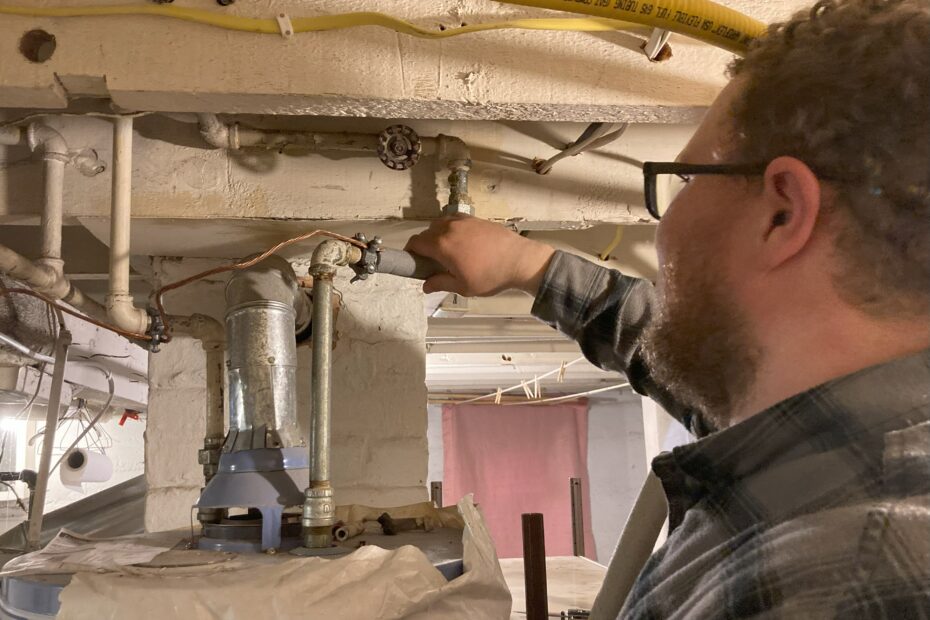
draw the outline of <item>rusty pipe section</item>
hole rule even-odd
[[[468,180],[472,163],[468,147],[460,138],[441,134],[434,139],[428,139],[426,153],[428,153],[434,148],[441,167],[448,169],[449,197],[447,204],[442,209],[444,215],[475,215],[474,203],[468,193]]]
[[[225,124],[213,114],[203,113],[198,115],[200,134],[206,142],[216,148],[238,150],[244,148],[258,148],[270,150],[281,150],[290,147],[318,151],[333,150],[355,152],[376,152],[379,144],[377,135],[349,132],[330,132],[267,130],[243,127],[237,123]]]
[[[297,407],[297,357],[295,331],[300,332],[308,327],[310,315],[308,300],[298,287],[297,278],[288,261],[278,256],[272,256],[249,268],[235,273],[227,284],[225,326],[228,355],[227,373],[229,418],[230,428],[223,451],[291,447],[303,445],[299,430]]]
[[[330,471],[332,379],[331,373],[332,363],[331,356],[333,345],[333,280],[337,267],[357,263],[363,257],[360,249],[343,241],[327,240],[320,244],[313,253],[309,273],[313,278],[312,361],[311,398],[312,406],[310,432],[310,486],[306,489],[302,520],[302,534],[304,546],[308,548],[323,548],[331,545],[335,518],[335,506]]]
[[[458,137],[440,134],[434,137],[420,137],[410,128],[403,126],[394,126],[379,134],[343,132],[292,131],[243,127],[236,123],[223,123],[215,114],[203,113],[197,115],[200,133],[205,142],[216,148],[238,150],[244,148],[258,148],[272,150],[295,148],[317,151],[371,152],[378,155],[391,169],[403,170],[413,166],[421,155],[436,156],[439,171],[448,171],[449,195],[448,201],[442,210],[444,215],[475,215],[474,203],[468,193],[468,180],[472,162],[468,145]],[[409,134],[409,143],[402,143],[401,152],[384,155],[384,134],[394,128],[400,128]]]

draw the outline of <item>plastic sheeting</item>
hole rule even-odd
[[[463,557],[466,574],[447,582],[418,548],[407,546],[391,551],[365,545],[350,555],[336,559],[286,557],[257,554],[236,556],[223,563],[159,567],[128,567],[115,573],[78,572],[60,596],[61,608],[58,617],[63,620],[104,620],[130,617],[140,620],[181,617],[191,620],[221,618],[228,620],[280,617],[307,617],[352,619],[509,618],[512,599],[499,565],[494,547],[482,518],[469,496],[457,504],[463,523]]]
[[[118,571],[127,566],[149,562],[170,549],[179,541],[176,536],[142,539],[138,537],[126,537],[103,540],[96,540],[67,530],[63,530],[41,550],[14,558],[7,563],[0,572],[0,577],[19,576],[35,574],[49,574],[91,570]]]

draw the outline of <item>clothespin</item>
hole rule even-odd
[[[534,375],[534,382],[533,391],[534,399],[540,399],[540,388],[538,375]]]
[[[563,383],[565,375],[566,369],[566,362],[563,360],[561,363],[557,378],[557,383]]]
[[[524,380],[522,381],[521,382],[521,387],[523,388],[526,398],[531,400],[534,399],[533,394],[526,381]]]
[[[501,403],[502,395],[502,389],[498,386],[495,396],[494,403],[495,405],[499,405]]]

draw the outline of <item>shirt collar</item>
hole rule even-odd
[[[918,353],[873,366],[830,381],[787,399],[733,426],[705,437],[694,443],[677,447],[670,454],[660,455],[660,468],[667,470],[671,460],[687,476],[707,485],[718,486],[753,475],[763,469],[817,452],[822,452],[858,441],[868,436],[879,436],[930,420],[930,348]],[[880,452],[875,457],[881,466]]]

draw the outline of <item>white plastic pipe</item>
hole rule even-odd
[[[661,480],[650,470],[622,533],[604,579],[601,589],[597,595],[590,614],[590,620],[604,620],[617,618],[640,572],[652,553],[656,541],[661,531],[668,513],[668,507]]]
[[[109,292],[106,298],[106,307],[110,320],[117,326],[128,331],[145,334],[149,327],[149,317],[145,311],[134,306],[133,299],[129,291],[130,251],[131,193],[133,122],[132,117],[119,117],[114,120],[110,242],[109,254],[110,264]]]

